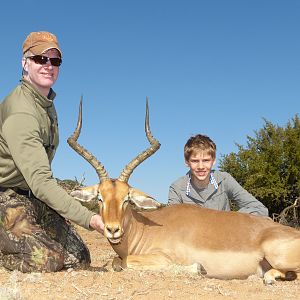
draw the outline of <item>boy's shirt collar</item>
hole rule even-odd
[[[186,189],[186,195],[189,196],[191,191],[191,175],[189,171],[188,173],[188,179]],[[218,184],[214,176],[213,175],[212,171],[210,174],[209,182],[214,186],[215,190],[219,189],[218,188]]]

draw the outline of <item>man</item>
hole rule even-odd
[[[185,163],[190,168],[187,174],[171,184],[169,191],[168,204],[188,203],[195,204],[209,208],[219,210],[230,211],[230,200],[237,207],[238,211],[263,216],[268,216],[268,209],[259,201],[244,189],[239,184],[231,175],[226,172],[211,170],[216,160],[216,145],[210,138],[204,135],[199,134],[190,138],[184,146],[184,151]]]
[[[51,171],[51,163],[59,143],[57,117],[53,101],[56,96],[52,88],[58,77],[60,66],[62,62],[62,52],[59,46],[56,36],[48,32],[32,32],[26,38],[23,45],[23,56],[22,60],[23,76],[21,82],[4,100],[0,105],[0,248],[2,265],[9,270],[18,270],[23,272],[56,271],[67,268],[90,264],[90,252],[68,221],[68,219],[87,229],[94,229],[103,233],[103,223],[100,215],[95,214],[84,207],[59,186]]]

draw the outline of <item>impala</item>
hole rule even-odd
[[[111,179],[104,167],[97,159],[77,142],[82,127],[82,101],[80,101],[79,115],[76,130],[68,139],[69,145],[95,168],[99,178],[99,184],[79,189],[72,192],[72,196],[81,201],[89,201],[95,197],[99,198],[100,212],[105,226],[104,234],[114,250],[118,255],[113,262],[113,269],[120,270],[125,268],[151,270],[158,270],[165,269],[173,265],[196,267],[198,273],[204,274],[208,277],[224,279],[245,278],[253,274],[257,274],[264,278],[265,284],[273,284],[276,279],[289,280],[299,278],[300,266],[300,233],[296,229],[276,223],[269,218],[261,217],[243,213],[212,210],[192,205],[176,205],[166,206],[158,202],[150,196],[132,187],[128,183],[129,178],[135,168],[159,149],[160,143],[152,136],[149,125],[148,98],[146,104],[145,131],[150,147],[138,155],[126,166],[117,179]]]

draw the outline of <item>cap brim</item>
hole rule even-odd
[[[62,53],[60,49],[58,48],[57,44],[49,42],[50,43],[44,43],[40,45],[35,46],[29,49],[34,55],[40,55],[51,49],[55,49],[59,52],[61,57],[62,57]]]

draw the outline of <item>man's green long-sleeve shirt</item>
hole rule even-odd
[[[57,117],[53,101],[55,97],[55,93],[51,90],[48,98],[41,95],[29,82],[22,80],[21,84],[16,87],[4,100],[0,105],[0,187],[18,187],[22,189],[31,189],[35,197],[39,199],[56,211],[62,216],[88,229],[91,217],[94,213],[85,208],[58,185],[56,180],[53,176],[50,165],[53,159],[59,141]]]

